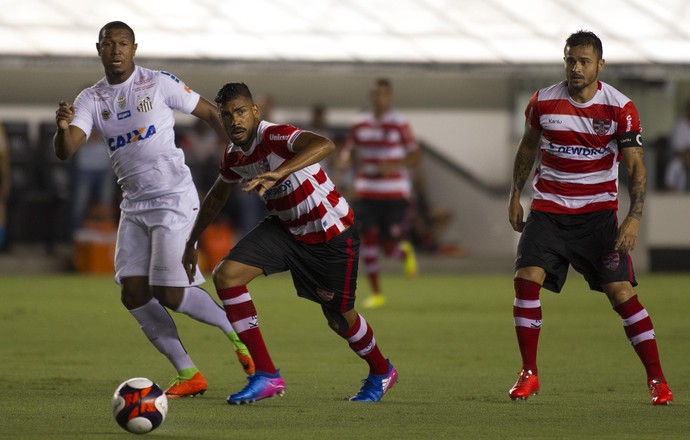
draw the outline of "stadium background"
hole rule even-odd
[[[103,76],[94,45],[100,25],[112,20],[122,20],[134,27],[139,45],[137,64],[170,71],[209,99],[224,82],[245,81],[256,94],[270,94],[276,103],[275,120],[306,124],[312,104],[326,104],[330,124],[344,129],[367,104],[366,92],[373,78],[390,77],[395,87],[395,106],[408,117],[426,152],[423,167],[432,204],[451,209],[454,219],[443,239],[468,247],[470,255],[446,263],[432,262],[429,267],[446,270],[509,270],[517,237],[506,220],[506,204],[514,151],[523,125],[522,110],[532,91],[562,79],[561,57],[564,38],[576,29],[590,29],[602,37],[607,64],[601,79],[616,86],[635,101],[642,118],[649,173],[649,191],[640,241],[633,255],[638,270],[690,270],[690,239],[686,223],[690,215],[690,198],[660,193],[657,183],[667,154],[664,142],[690,95],[690,33],[681,25],[690,18],[690,5],[685,1],[579,1],[576,7],[566,0],[494,1],[401,0],[301,1],[265,0],[245,3],[212,1],[121,2],[34,0],[14,4],[1,0],[0,35],[0,119],[6,123],[12,137],[13,182],[10,238],[19,250],[0,257],[0,271],[9,273],[55,266],[26,263],[45,260],[41,247],[46,241],[68,242],[56,178],[71,166],[52,157],[53,113],[59,99],[72,100],[81,89]],[[625,188],[621,187],[621,212],[626,213]],[[181,127],[189,121],[180,115]],[[27,244],[29,256],[20,253]]]

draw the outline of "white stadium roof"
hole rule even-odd
[[[281,62],[394,63],[427,65],[510,65],[559,63],[564,40],[572,32],[581,29],[592,30],[602,38],[607,63],[646,65],[690,65],[690,2],[684,0],[315,0],[119,0],[0,0],[0,61],[21,58],[94,58],[98,30],[105,23],[114,20],[125,21],[135,29],[139,46],[138,57],[213,61],[232,60]]]

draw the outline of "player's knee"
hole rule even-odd
[[[182,300],[184,288],[179,287],[159,286],[152,286],[152,293],[155,298],[164,306],[172,310],[177,310]]]
[[[619,282],[608,284],[603,286],[605,294],[606,294],[612,306],[615,307],[619,305],[624,303],[636,295],[633,288],[631,284],[626,282]]]
[[[145,305],[151,300],[152,296],[147,283],[145,279],[141,280],[134,277],[132,278],[126,278],[122,280],[121,289],[121,302],[129,310]]]
[[[341,314],[328,309],[322,306],[323,313],[327,320],[329,326],[332,330],[338,334],[342,334],[346,332],[349,328],[348,322],[346,318]]]
[[[212,273],[212,278],[216,288],[225,288],[234,287],[245,284],[247,283],[242,281],[242,274],[238,267],[227,260],[222,260],[214,269]]]

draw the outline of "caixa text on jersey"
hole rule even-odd
[[[151,125],[147,128],[139,128],[125,134],[119,135],[112,137],[108,138],[108,146],[111,151],[114,151],[119,148],[123,147],[128,144],[136,142],[147,139],[157,133],[155,125]]]

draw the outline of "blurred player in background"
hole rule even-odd
[[[226,314],[254,359],[256,371],[244,389],[227,397],[230,404],[249,403],[284,393],[285,383],[270,357],[259,327],[256,308],[246,285],[258,276],[290,271],[298,295],[320,304],[330,327],[349,343],[350,348],[369,364],[369,374],[359,392],[350,401],[378,401],[397,380],[397,371],[381,354],[370,326],[354,308],[357,278],[359,239],[354,223],[354,214],[347,202],[339,193],[319,163],[336,149],[332,141],[314,133],[289,125],[280,125],[259,119],[259,110],[248,87],[242,83],[228,83],[221,88],[215,100],[218,105],[222,122],[231,141],[221,162],[220,175],[210,192],[206,196],[187,244],[182,262],[191,283],[195,279],[197,268],[196,244],[204,230],[221,210],[233,188],[240,183],[247,192],[257,191],[270,215],[239,241],[214,271],[213,278],[218,295],[225,306]]]
[[[380,284],[380,251],[382,248],[385,254],[404,261],[405,274],[413,278],[417,273],[417,264],[414,250],[408,238],[410,227],[411,168],[417,166],[421,157],[420,150],[410,127],[404,117],[392,108],[393,91],[389,79],[377,79],[370,92],[371,112],[364,115],[351,128],[340,155],[338,168],[343,169],[355,161],[354,189],[356,196],[354,207],[361,236],[364,268],[373,293],[364,303],[365,308],[376,308],[384,305],[385,301]]]
[[[646,192],[646,171],[644,163],[639,115],[632,101],[611,86],[597,79],[605,63],[600,39],[592,32],[580,31],[568,36],[564,50],[565,81],[537,91],[527,105],[525,131],[516,153],[509,204],[509,220],[514,230],[522,233],[517,249],[513,316],[523,364],[517,382],[508,392],[512,399],[526,399],[540,390],[536,360],[538,339],[542,323],[540,292],[542,287],[557,293],[562,290],[570,265],[584,275],[591,289],[604,292],[617,314],[621,317],[626,335],[644,365],[653,405],[669,405],[673,397],[662,371],[652,322],[632,287],[637,285],[629,252],[636,245]],[[629,184],[630,208],[619,228],[617,220],[618,163],[624,159]],[[532,183],[533,194],[530,214],[524,223],[520,195],[536,160],[537,168]],[[592,374],[596,374],[596,367],[584,365]]]
[[[134,58],[137,47],[133,30],[124,22],[107,23],[100,31],[96,47],[105,71],[105,77],[79,94],[73,105],[62,100],[56,113],[57,130],[54,139],[55,154],[62,160],[68,159],[85,143],[94,129],[102,134],[123,194],[115,257],[116,281],[121,285],[121,300],[155,347],[168,358],[177,371],[177,376],[166,391],[169,398],[174,398],[202,394],[206,389],[206,382],[181,343],[174,322],[165,307],[221,329],[234,344],[236,353],[247,375],[253,373],[253,364],[245,346],[239,340],[222,309],[199,285],[205,281],[200,272],[190,283],[180,263],[186,238],[189,234],[199,208],[199,199],[182,151],[175,147],[173,110],[195,115],[209,124],[226,140],[215,105],[191,90],[171,73],[151,70],[135,65]]]

